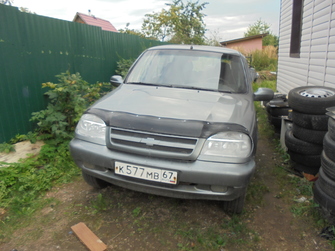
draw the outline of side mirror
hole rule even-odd
[[[119,75],[114,75],[110,78],[110,82],[112,86],[117,87],[123,83],[123,78]]]
[[[268,88],[259,88],[254,94],[254,101],[268,101],[273,99],[274,95],[274,94],[273,90],[272,90]]]

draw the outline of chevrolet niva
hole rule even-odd
[[[74,162],[82,169],[83,177],[87,183],[96,188],[102,188],[110,184],[145,193],[184,199],[200,199],[221,201],[223,209],[228,212],[241,213],[243,209],[247,187],[255,169],[254,157],[257,144],[257,121],[253,101],[269,100],[273,98],[273,90],[261,88],[253,94],[252,87],[252,79],[247,61],[243,55],[234,50],[218,47],[187,45],[165,45],[150,48],[143,52],[132,66],[124,80],[119,76],[111,76],[111,84],[118,87],[88,108],[77,125],[74,138],[69,145]]]

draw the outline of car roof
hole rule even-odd
[[[242,55],[241,53],[235,50],[222,47],[213,46],[197,45],[160,45],[162,46],[157,46],[149,48],[148,50],[195,50],[200,51],[215,52],[229,54],[240,56]]]

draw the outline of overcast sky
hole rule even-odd
[[[172,0],[59,0],[55,1],[37,0],[13,0],[13,6],[20,7],[24,7],[37,14],[63,20],[72,21],[77,12],[88,14],[88,10],[91,10],[92,15],[109,21],[118,29],[124,29],[127,23],[130,23],[129,29],[136,29],[140,30],[143,20],[145,14],[149,14],[155,12],[159,12],[164,8],[169,8],[164,3],[172,3]],[[271,25],[270,30],[278,36],[279,24],[280,0],[206,0],[208,1],[199,0],[199,3],[209,2],[203,12],[206,16],[204,20],[206,25],[207,33],[207,37],[214,37],[220,41],[230,40],[243,37],[249,25],[254,23],[260,19]],[[184,0],[184,3],[188,2]]]

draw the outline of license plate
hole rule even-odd
[[[115,162],[115,173],[121,175],[152,181],[171,184],[177,184],[177,172],[168,170],[152,168],[141,166],[135,165],[119,162]]]

